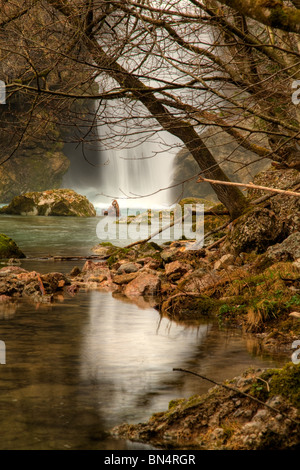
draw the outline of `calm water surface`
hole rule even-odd
[[[161,317],[157,311],[148,307],[142,308],[128,301],[121,301],[109,293],[98,292],[82,293],[51,304],[31,304],[24,302],[12,304],[0,304],[0,339],[6,343],[6,364],[0,365],[0,449],[138,449],[146,446],[108,438],[107,431],[119,423],[146,421],[153,413],[167,409],[169,400],[207,391],[211,385],[191,375],[172,371],[173,367],[193,370],[219,381],[233,377],[248,367],[277,367],[288,361],[289,356],[269,356],[261,352],[255,340],[244,336],[237,330],[222,331],[214,322],[177,323]],[[97,241],[94,235],[95,220],[83,219],[49,218],[43,226],[41,218],[11,217],[0,217],[0,231],[14,238],[25,253],[31,256],[45,256],[50,249],[55,254],[86,254]],[[45,272],[49,271],[70,270],[71,264],[23,260],[22,265],[27,268]]]

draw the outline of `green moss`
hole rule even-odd
[[[49,205],[47,204],[43,204],[45,205],[40,205],[38,208],[38,215],[40,216],[44,216],[46,215],[48,208],[49,210]]]
[[[169,403],[168,409],[170,410],[176,407],[181,404],[186,400],[184,399],[173,399],[175,400],[171,400]]]
[[[270,369],[262,373],[259,380],[258,378],[252,386],[251,393],[256,397],[264,401],[274,396],[280,395],[289,401],[293,405],[300,409],[300,364],[288,363],[283,369]]]
[[[290,285],[297,281],[299,274],[297,268],[290,262],[281,262],[273,265],[260,273],[249,273],[243,270],[239,271],[235,274],[236,278],[232,278],[229,283],[221,287],[219,291],[220,301],[224,298],[224,300],[220,306],[218,314],[218,318],[228,318],[246,321],[246,329],[249,331],[262,331],[267,327],[283,325],[287,334],[289,330],[297,331],[297,326],[293,324],[288,315],[292,309],[298,309],[300,305],[300,295],[290,289]],[[285,282],[284,279],[289,279],[289,282]]]
[[[208,200],[203,198],[192,197],[188,197],[181,200],[180,199],[179,205],[182,207],[184,207],[184,205],[191,204],[203,204],[205,209],[211,208],[211,205],[212,207],[214,203]]]
[[[120,259],[124,259],[130,252],[131,250],[128,248],[116,248],[115,251],[112,252],[111,256],[107,259],[107,263],[109,267],[110,267]],[[112,245],[112,249],[114,248]]]
[[[160,252],[161,250],[162,252],[162,248],[156,243],[152,241],[153,242],[150,242],[148,243],[149,247],[153,248],[155,250]]]
[[[24,253],[20,250],[15,242],[10,238],[3,234],[0,234],[0,258],[4,259],[13,258],[25,258],[25,257]]]
[[[205,396],[199,395],[194,395],[185,400],[183,404],[183,409],[186,409],[191,408],[197,406],[202,403],[205,399]]]
[[[4,207],[0,209],[0,213],[8,213],[14,215],[18,215],[24,213],[29,213],[34,211],[35,205],[33,200],[28,197],[24,196],[16,196],[11,202],[8,206],[4,206]]]
[[[288,18],[287,13],[282,9],[283,8],[279,6],[273,9],[272,10],[269,19],[271,26],[275,28],[281,28],[285,25],[287,24]]]

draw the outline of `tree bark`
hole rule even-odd
[[[293,3],[296,7],[296,9],[286,5],[282,0],[271,0],[273,1],[265,0],[218,0],[219,2],[232,8],[238,12],[255,20],[262,24],[289,32],[300,33],[300,19],[299,0],[294,0]]]

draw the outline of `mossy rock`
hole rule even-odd
[[[94,207],[85,196],[78,194],[74,191],[69,189],[60,189],[56,190],[49,190],[41,192],[31,192],[14,198],[9,205],[0,209],[0,213],[18,215],[58,216],[94,217],[96,216],[96,211]]]
[[[267,370],[260,375],[261,380],[256,381],[252,386],[252,390],[251,391],[254,396],[264,401],[274,396],[281,396],[288,400],[289,403],[300,409],[300,364],[289,363],[281,369],[271,369]],[[268,388],[263,384],[267,382],[268,384]]]
[[[0,259],[19,258],[25,258],[24,254],[13,240],[7,236],[3,234],[0,234]]]
[[[24,213],[29,214],[34,214],[38,213],[35,210],[35,205],[34,201],[30,198],[25,196],[18,196],[14,197],[10,204],[1,208],[0,209],[0,213],[14,215],[20,215]]]
[[[179,201],[179,205],[182,207],[187,204],[200,204],[204,205],[204,208],[205,210],[211,208],[215,203],[206,199],[202,198],[192,197],[188,197]]]

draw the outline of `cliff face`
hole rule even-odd
[[[80,125],[84,125],[84,135],[88,133],[89,122],[94,118],[94,110],[91,111],[91,100],[74,99],[72,93],[76,96],[93,93],[96,88],[94,78],[90,73],[77,59],[86,58],[86,51],[79,45],[74,44],[69,57],[65,57],[65,48],[68,41],[68,33],[62,29],[60,22],[54,24],[51,9],[47,10],[37,2],[35,7],[30,9],[30,14],[23,16],[19,19],[6,24],[5,20],[14,9],[14,5],[5,5],[0,12],[0,16],[4,25],[0,33],[0,80],[6,84],[6,104],[0,104],[0,203],[10,202],[13,197],[32,191],[41,191],[60,188],[71,161],[65,151],[64,143],[76,138],[76,130]],[[47,27],[51,23],[51,32]],[[91,118],[86,117],[91,112]],[[63,55],[58,54],[62,49]],[[73,60],[72,53],[77,60]],[[43,89],[50,93],[44,93]]]
[[[28,191],[37,191],[60,187],[63,177],[69,166],[69,161],[62,151],[63,147],[61,132],[53,114],[50,109],[36,107],[34,120],[30,113],[33,103],[33,98],[29,97],[25,99],[17,93],[7,99],[7,103],[0,106],[0,203],[10,202],[13,197]]]
[[[76,139],[79,139],[73,129],[80,125],[82,119],[92,119],[95,111],[92,103],[81,102],[74,112],[72,125],[68,128],[64,121],[60,122],[59,109],[43,109],[38,123],[37,118],[24,130],[26,126],[26,114],[31,103],[23,103],[15,99],[4,105],[0,105],[0,121],[2,125],[0,129],[0,203],[8,203],[16,196],[29,192],[42,191],[61,188],[64,184],[64,177],[69,170],[71,158],[76,157],[77,161],[84,160],[84,155],[78,153]],[[65,142],[73,142],[71,152]],[[81,171],[80,178],[85,177]],[[94,167],[87,165],[92,168],[94,173]]]
[[[42,191],[48,189],[55,189],[61,186],[62,179],[68,168],[70,162],[63,152],[46,146],[41,143],[41,148],[36,148],[28,149],[12,157],[4,164],[0,168],[0,203],[10,202],[13,197],[29,191]]]

